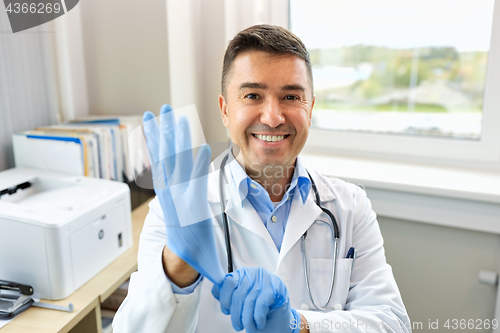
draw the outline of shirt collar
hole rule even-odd
[[[239,202],[243,205],[243,200],[248,196],[248,185],[252,181],[243,168],[235,158],[232,151],[232,146],[229,151],[230,155],[228,159],[228,165],[233,181],[233,185],[237,190],[232,192],[238,195]],[[298,155],[296,162],[291,182],[288,190],[289,196],[296,186],[301,196],[303,205],[306,201],[311,188],[311,181],[302,159]]]

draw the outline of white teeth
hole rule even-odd
[[[255,135],[258,139],[269,142],[274,142],[283,140],[286,137],[284,136],[277,136]]]

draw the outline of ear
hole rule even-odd
[[[219,96],[219,106],[221,113],[223,123],[226,128],[228,128],[229,124],[228,112],[227,108],[227,104],[223,95],[221,93]]]
[[[312,116],[312,112],[314,107],[316,96],[314,95],[312,100],[311,109],[309,115],[309,126],[311,126]]]

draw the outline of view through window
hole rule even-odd
[[[457,1],[451,0],[412,0],[406,1],[384,0],[353,0],[349,1],[331,0],[290,0],[290,29],[302,39],[309,51],[313,68],[316,101],[313,113],[313,126],[322,129],[376,133],[418,135],[468,139],[479,139],[481,135],[482,109],[491,33],[494,0]]]

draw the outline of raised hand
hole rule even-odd
[[[167,230],[167,245],[169,249],[193,268],[216,284],[221,282],[225,276],[219,261],[213,231],[213,221],[207,199],[207,180],[210,161],[210,149],[207,144],[200,147],[194,163],[189,122],[186,117],[182,116],[175,122],[174,113],[169,105],[164,105],[161,109],[158,124],[153,113],[147,112],[143,115],[144,130],[147,140],[148,151],[153,178],[154,189],[161,205]]]

